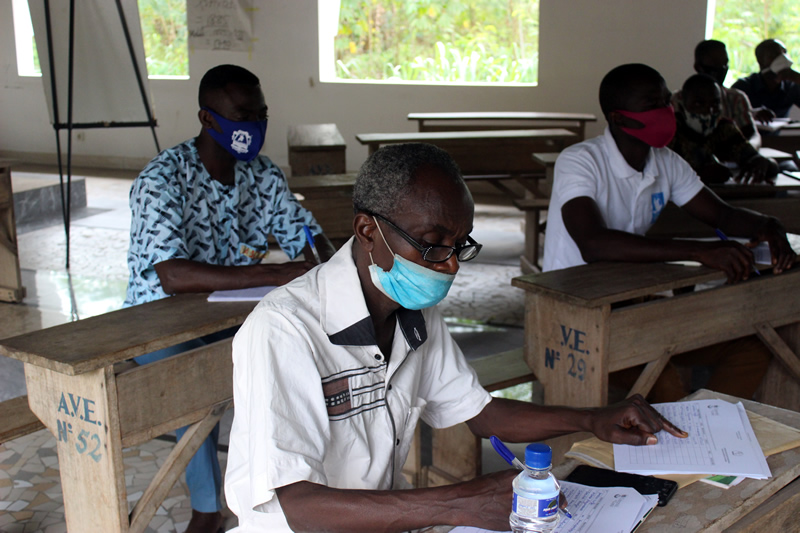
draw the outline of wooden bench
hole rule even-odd
[[[526,191],[536,192],[536,182],[545,175],[540,166],[531,160],[531,153],[559,151],[579,138],[576,133],[563,128],[548,129],[461,131],[403,133],[369,133],[356,135],[357,141],[368,146],[370,155],[383,145],[398,143],[420,142],[433,144],[447,151],[458,164],[465,178],[471,181],[485,181],[501,191],[506,202],[525,196]],[[472,186],[473,196],[478,192]]]
[[[346,143],[335,124],[313,124],[311,125],[302,125],[290,126],[287,135],[289,161],[292,171],[292,176],[339,174],[346,173]]]
[[[434,113],[408,113],[408,120],[417,121],[419,132],[446,131],[467,131],[518,128],[532,129],[539,128],[563,127],[577,133],[577,143],[585,138],[585,126],[587,122],[594,122],[598,119],[594,114],[584,113],[536,112],[462,112]]]
[[[407,478],[417,488],[441,486],[471,479],[481,474],[481,439],[475,436],[464,423],[445,429],[434,429],[420,421],[416,430],[413,443],[403,470]],[[536,380],[535,376],[524,360],[522,348],[467,361],[478,374],[479,383],[489,392]]]
[[[525,215],[525,243],[524,254],[520,257],[521,269],[523,273],[541,272],[541,266],[539,259],[540,235],[542,231],[541,214],[549,208],[549,198],[525,198],[514,200],[514,205],[519,209],[523,211]]]
[[[29,408],[27,395],[0,402],[0,444],[16,439],[45,428],[44,425]]]

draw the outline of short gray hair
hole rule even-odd
[[[466,187],[460,170],[454,160],[446,151],[431,144],[419,143],[405,143],[384,146],[368,157],[359,171],[354,185],[353,200],[355,212],[362,211],[391,217],[398,206],[399,200],[409,194],[411,181],[421,167],[430,166],[438,168]]]

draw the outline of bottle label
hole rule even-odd
[[[558,512],[558,496],[547,499],[531,499],[525,498],[514,492],[512,508],[513,512],[522,517],[531,518],[546,518],[551,517]]]

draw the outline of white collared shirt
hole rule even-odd
[[[303,480],[338,488],[384,490],[407,487],[401,473],[419,417],[435,428],[448,427],[475,417],[491,399],[479,384],[476,375],[453,340],[436,307],[419,311],[399,310],[391,354],[388,359],[376,345],[374,331],[353,259],[351,239],[329,262],[267,295],[249,316],[233,341],[235,415],[231,435],[224,491],[229,508],[239,517],[238,533],[262,531],[289,531],[274,489]]]
[[[562,152],[555,163],[553,188],[548,213],[543,263],[543,271],[555,270],[585,264],[578,247],[565,228],[561,210],[566,203],[578,197],[589,197],[595,201],[608,228],[639,235],[645,234],[655,221],[669,200],[680,207],[696,196],[703,187],[701,180],[687,162],[668,148],[651,148],[643,172],[636,171],[629,165],[620,152],[610,131],[607,127],[603,135],[569,147]]]

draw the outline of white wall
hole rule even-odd
[[[596,94],[599,83],[606,71],[625,62],[645,62],[662,72],[670,88],[677,88],[692,72],[693,48],[704,36],[707,4],[700,0],[541,0],[539,86],[523,88],[390,86],[318,83],[317,0],[256,0],[254,27],[257,39],[253,54],[229,52],[197,51],[190,56],[190,81],[149,81],[159,124],[157,131],[163,149],[198,134],[196,94],[199,80],[207,69],[220,63],[237,63],[259,75],[269,107],[270,122],[264,152],[280,165],[287,165],[286,132],[289,124],[336,122],[347,142],[347,168],[356,170],[368,153],[354,138],[357,133],[414,131],[416,125],[406,120],[407,112],[444,111],[499,111],[510,110],[592,112],[601,116]],[[14,48],[11,1],[0,2],[0,154],[20,156],[25,151],[31,160],[55,152],[55,137],[49,121],[40,78],[18,78]],[[76,164],[137,168],[156,154],[151,135],[147,128],[107,130],[84,130],[85,140],[75,141]],[[590,135],[602,132],[602,120],[588,130]]]

